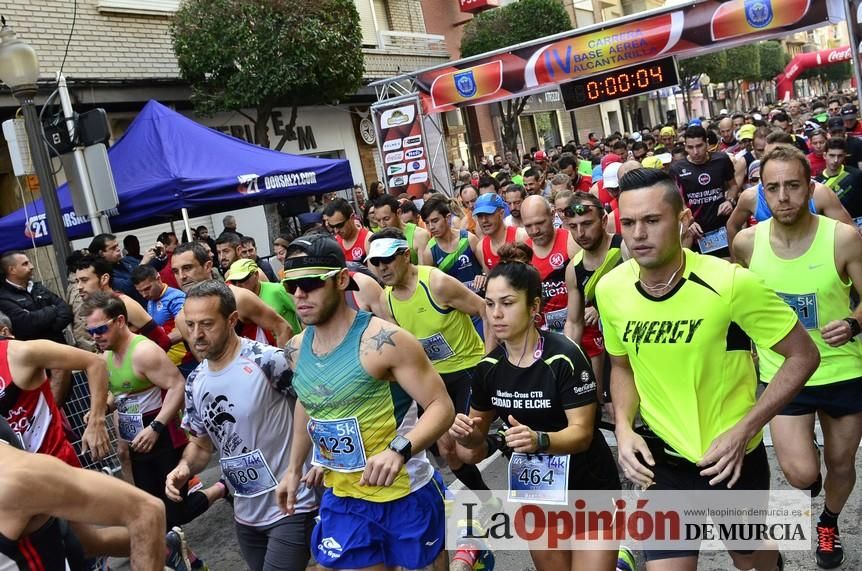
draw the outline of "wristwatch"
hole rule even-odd
[[[849,317],[844,319],[845,322],[847,322],[851,329],[851,337],[855,337],[861,333],[862,333],[862,327],[856,319],[852,317]]]
[[[412,456],[412,445],[411,441],[403,436],[398,435],[389,443],[388,448],[400,454],[404,458],[405,464]]]
[[[162,434],[165,429],[165,425],[159,421],[157,420],[153,420],[149,425],[150,428],[155,432],[160,435]]]
[[[536,431],[537,439],[537,452],[545,452],[550,446],[550,440],[549,436],[546,432],[540,431]]]

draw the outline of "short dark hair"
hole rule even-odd
[[[131,273],[131,280],[134,285],[138,285],[148,279],[158,279],[159,275],[155,268],[147,264],[141,264],[133,269]]]
[[[199,225],[195,230],[196,232],[200,232],[202,230],[206,230],[208,233],[209,231],[206,225]]]
[[[632,170],[625,174],[619,182],[619,187],[620,193],[658,186],[662,187],[663,191],[663,199],[672,206],[674,212],[678,214],[684,209],[684,205],[681,193],[674,180],[669,174],[660,169],[642,168],[638,168]]]
[[[518,192],[522,200],[526,198],[527,194],[525,187],[521,185],[512,183],[514,184],[510,184],[505,188],[504,193],[505,194],[512,192]]]
[[[705,143],[708,139],[707,132],[702,126],[694,125],[687,128],[684,133],[684,139],[702,139]]]
[[[498,250],[499,262],[490,272],[488,276],[488,281],[497,277],[503,277],[514,290],[525,292],[527,305],[534,303],[537,298],[541,299],[542,292],[541,277],[538,270],[532,264],[533,250],[527,245],[521,242],[503,243]]]
[[[481,188],[490,186],[494,187],[495,191],[499,189],[499,185],[497,181],[494,177],[488,176],[481,176],[478,182],[478,188]]]
[[[174,257],[188,252],[192,252],[195,258],[202,267],[206,262],[211,260],[207,248],[197,241],[182,243],[177,247],[173,254]]]
[[[771,144],[794,145],[794,139],[790,134],[780,130],[773,130],[766,136],[766,143]]]
[[[733,120],[739,118],[745,119],[745,115],[741,113],[737,112],[731,116],[732,121]]]
[[[769,162],[774,161],[788,162],[797,161],[803,166],[804,180],[808,181],[811,177],[811,167],[804,153],[794,146],[782,144],[778,146],[767,155],[761,159],[761,165],[760,170],[762,182],[765,168]]]
[[[412,200],[403,200],[399,202],[399,208],[401,213],[412,213],[419,217],[419,210],[415,204]]]
[[[391,210],[394,213],[400,209],[400,204],[396,198],[388,194],[384,194],[376,199],[374,202],[374,208],[380,208],[386,206],[388,206]]]
[[[781,111],[779,112],[774,114],[770,122],[772,123],[779,122],[789,122],[790,120],[788,116],[785,112]]]
[[[534,167],[530,167],[523,172],[522,176],[525,178],[529,177],[534,178],[538,180],[543,174],[540,169]]]
[[[770,127],[765,126],[761,126],[756,128],[752,139],[767,139],[772,130]]]
[[[106,249],[107,243],[116,239],[115,235],[108,233],[103,233],[94,237],[87,248],[91,255],[101,256],[102,252]]]
[[[602,204],[598,197],[589,192],[575,191],[570,201],[570,204],[582,204],[594,207],[599,213],[599,217],[605,214],[605,212]]]
[[[172,238],[177,241],[177,237],[175,232],[171,231],[167,231],[159,234],[156,240],[161,243],[166,245],[170,242]]]
[[[631,150],[634,151],[632,152],[639,150],[648,150],[648,148],[645,142],[641,141],[637,141],[632,144]]]
[[[227,232],[221,234],[216,241],[217,246],[224,244],[229,244],[233,247],[237,247],[241,245],[241,238],[236,234],[231,232]]]
[[[113,274],[113,264],[112,264],[100,256],[89,254],[88,255],[81,257],[74,268],[77,271],[92,268],[97,277],[107,274],[112,278]]]
[[[250,236],[247,235],[242,237],[240,241],[241,245],[249,245],[249,243],[252,247],[256,248],[256,242],[254,238]]]
[[[14,265],[14,260],[15,256],[20,255],[26,255],[25,251],[19,250],[14,250],[4,253],[0,259],[0,272],[5,275],[8,271],[10,267]]]
[[[112,292],[107,292],[99,291],[89,295],[87,299],[82,306],[82,313],[85,317],[90,315],[96,310],[101,310],[110,319],[115,319],[121,315],[128,320],[128,313],[124,302],[118,295]]]
[[[848,152],[847,145],[845,140],[841,138],[831,138],[827,140],[825,150],[840,150],[846,153]]]
[[[421,217],[426,220],[434,213],[438,213],[445,218],[451,214],[451,209],[447,198],[443,196],[433,196],[425,201],[421,210]]]
[[[338,197],[331,201],[324,207],[323,214],[325,216],[331,216],[337,212],[342,214],[347,219],[354,215],[354,210],[348,201],[344,198]]]
[[[563,154],[560,158],[558,162],[558,167],[560,171],[564,170],[570,166],[576,170],[577,168],[577,160],[575,156],[570,154]]]
[[[405,235],[401,229],[395,228],[390,227],[382,229],[378,232],[372,234],[369,240],[369,243],[374,242],[375,240],[387,238],[393,239],[406,240]]]
[[[219,301],[219,313],[226,319],[237,310],[236,300],[228,285],[218,280],[209,279],[195,284],[186,291],[186,300],[194,298],[218,297]]]

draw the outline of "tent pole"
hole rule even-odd
[[[186,236],[188,237],[189,241],[193,241],[193,236],[191,230],[188,212],[187,208],[182,208],[181,211],[186,232]]]

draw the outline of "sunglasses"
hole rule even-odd
[[[592,205],[578,204],[568,206],[562,210],[563,215],[569,218],[586,214],[591,208],[596,208]]]
[[[340,223],[336,224],[331,224],[327,223],[328,228],[332,229],[333,230],[339,230],[343,228],[348,221],[349,220],[345,220]]]
[[[293,278],[285,278],[282,283],[289,294],[294,295],[297,289],[301,289],[304,293],[309,293],[321,288],[325,285],[325,281],[335,276],[342,270],[336,269],[323,274]]]
[[[116,320],[113,318],[103,324],[93,328],[86,328],[86,331],[90,336],[103,335],[109,331],[110,325]]]
[[[369,263],[375,267],[379,267],[382,263],[386,265],[393,263],[393,261],[403,254],[404,250],[400,250],[394,254],[386,257],[379,257],[367,260]]]

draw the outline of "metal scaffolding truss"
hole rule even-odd
[[[400,76],[398,77],[385,79],[374,82],[369,85],[375,89],[378,102],[391,100],[411,95],[416,95],[420,91],[414,77],[410,76]]]

